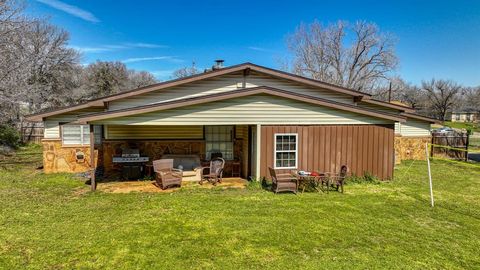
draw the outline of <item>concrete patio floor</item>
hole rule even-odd
[[[155,185],[155,181],[148,180],[146,181],[121,181],[98,183],[97,190],[109,193],[118,193],[141,192],[149,192],[166,193],[173,192],[181,188],[176,187],[163,190]],[[187,181],[182,182],[182,188],[202,188],[206,189],[217,188],[221,188],[225,189],[230,188],[245,188],[249,182],[245,179],[239,178],[224,178],[222,182],[214,186],[210,183],[206,182],[201,185],[197,182]]]

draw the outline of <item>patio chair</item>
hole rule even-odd
[[[348,169],[346,165],[342,165],[339,173],[327,173],[327,177],[326,178],[328,182],[327,183],[327,192],[330,187],[334,187],[336,190],[342,192],[340,193],[344,193],[344,182],[347,175],[347,173]]]
[[[226,161],[222,158],[218,157],[213,159],[210,162],[210,166],[201,168],[202,175],[199,184],[203,184],[204,181],[207,181],[215,185],[222,182],[223,173],[225,162]],[[208,169],[208,173],[204,172]]]
[[[272,191],[275,193],[286,191],[290,191],[296,194],[298,189],[298,179],[289,173],[277,173],[277,171],[270,167],[269,166],[269,171],[272,178]]]
[[[163,190],[167,189],[168,187],[177,186],[181,187],[182,177],[182,171],[178,169],[173,168],[173,159],[162,159],[153,161],[153,166],[155,173],[155,179],[158,186]]]

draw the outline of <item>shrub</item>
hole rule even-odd
[[[3,145],[11,147],[17,149],[20,144],[20,134],[14,127],[7,125],[0,125],[0,145]]]
[[[346,179],[346,183],[348,184],[353,183],[359,183],[357,184],[364,183],[376,184],[380,183],[380,180],[375,176],[369,172],[367,172],[369,171],[365,172],[363,176],[358,176],[354,174]]]
[[[472,126],[468,126],[466,127],[467,135],[472,135],[474,131],[474,127]]]

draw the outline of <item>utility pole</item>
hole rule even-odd
[[[390,80],[389,85],[388,98],[388,102],[391,102],[391,98],[392,88],[392,83]]]

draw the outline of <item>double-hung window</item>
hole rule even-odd
[[[207,159],[211,158],[212,153],[221,153],[223,158],[226,160],[233,160],[233,126],[205,126],[206,155]]]
[[[66,146],[70,146],[89,145],[90,143],[90,125],[74,125],[66,124],[62,126],[62,144]],[[102,126],[94,126],[94,135],[96,144],[101,143],[102,131]]]
[[[298,135],[295,133],[277,133],[273,136],[275,136],[275,146],[274,161],[276,169],[297,169],[297,163]]]

